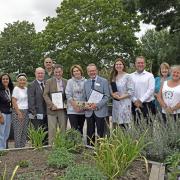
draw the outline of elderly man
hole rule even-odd
[[[62,77],[63,75],[63,69],[61,65],[56,64],[54,67],[54,76],[50,79],[47,80],[46,83],[43,96],[47,105],[48,123],[48,130],[49,140],[49,144],[52,144],[54,138],[56,133],[57,127],[59,127],[61,132],[65,132],[67,124],[67,115],[66,110],[64,106],[65,101],[66,97],[65,94],[65,90],[67,82],[67,80]],[[60,105],[58,108],[58,104],[56,103],[60,103]],[[58,97],[56,98],[52,99],[54,98],[52,97]],[[63,104],[63,107],[60,106]],[[59,102],[62,101],[61,103]],[[62,100],[61,98],[62,96]]]
[[[139,123],[138,119],[140,118],[140,114],[142,111],[142,115],[147,119],[147,124],[148,122],[148,118],[150,121],[149,112],[150,112],[153,114],[155,114],[156,110],[155,112],[154,98],[155,80],[153,74],[145,70],[145,58],[142,56],[138,56],[140,57],[136,57],[135,64],[136,70],[135,72],[131,74],[132,79],[134,83],[135,89],[134,95],[132,98],[133,103],[132,108],[132,110],[134,117],[135,122]],[[138,113],[138,117],[136,116]]]
[[[45,71],[43,68],[39,67],[40,68],[36,68],[35,73],[35,78],[36,78],[30,85],[28,89],[28,95],[29,113],[30,113],[29,116],[33,125],[37,130],[39,127],[43,127],[45,131],[48,131],[47,115],[46,110],[46,104],[43,97],[43,93],[45,84],[44,79],[45,75]],[[48,144],[48,134],[45,139],[44,144]]]
[[[45,72],[45,78],[46,80],[52,77],[53,77],[53,60],[52,59],[48,57],[49,58],[45,58],[44,62]]]
[[[108,81],[105,79],[97,75],[99,73],[95,64],[89,64],[87,67],[87,72],[89,76],[89,78],[85,83],[85,96],[87,101],[89,101],[89,99],[93,90],[94,90],[99,93],[102,94],[102,98],[97,102],[94,103],[93,101],[97,100],[95,99],[91,99],[91,103],[88,103],[86,108],[87,110],[85,113],[86,118],[87,122],[87,144],[89,145],[93,145],[95,141],[95,124],[97,128],[97,133],[99,137],[103,137],[104,133],[105,121],[106,116],[107,118],[108,113],[108,109],[107,104],[109,97],[109,90]]]

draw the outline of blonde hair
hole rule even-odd
[[[169,77],[170,69],[170,65],[168,63],[164,62],[162,63],[161,63],[159,71],[160,76],[162,76],[161,69],[164,68],[168,69],[169,71],[168,75]]]

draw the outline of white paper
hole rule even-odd
[[[88,100],[88,103],[99,103],[102,99],[104,95],[101,93],[97,91],[93,90],[92,90],[91,94]]]
[[[31,113],[28,114],[29,118],[30,119],[35,119],[35,116]]]
[[[38,114],[36,115],[37,119],[42,120],[43,120],[43,114]]]
[[[52,95],[52,101],[55,106],[59,109],[63,109],[64,108],[63,103],[63,101],[62,92],[56,92],[58,93],[54,93],[50,94]]]

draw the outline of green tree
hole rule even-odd
[[[180,40],[176,39],[175,39],[174,35],[168,33],[170,32],[166,30],[157,31],[153,30],[148,30],[145,34],[140,40],[141,44],[141,54],[142,54],[147,58],[148,64],[149,64],[153,72],[156,76],[159,69],[159,65],[163,62],[166,62],[170,64],[171,65],[178,63],[178,59],[176,59],[178,56],[178,46],[174,45]]]
[[[100,69],[110,64],[114,59],[116,57],[121,55],[127,58],[125,59],[130,59],[134,56],[135,50],[137,46],[136,38],[134,34],[135,32],[139,31],[139,22],[140,18],[137,14],[132,7],[126,5],[123,0],[112,0],[114,1],[106,0],[64,0],[61,5],[56,9],[57,17],[49,18],[51,17],[45,18],[48,24],[45,30],[42,34],[42,38],[43,48],[44,54],[48,54],[56,60],[56,62],[63,64],[67,73],[71,65],[76,63],[80,64],[84,67],[89,63],[96,63]]]
[[[32,24],[26,21],[25,21],[20,22],[18,21],[11,24],[7,24],[7,27],[3,29],[5,30],[0,34],[0,60],[1,62],[0,67],[1,71],[12,73],[17,72],[24,72],[29,76],[34,76],[34,70],[39,64],[40,53],[37,51],[37,47],[35,42],[36,38],[36,34],[34,24]]]
[[[155,25],[156,25],[156,29],[159,30],[169,27],[170,27],[170,32],[175,32],[180,31],[180,0],[153,0],[149,1],[145,0],[139,0],[139,9],[143,16],[144,22],[147,23],[151,23]]]

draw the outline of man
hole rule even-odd
[[[92,90],[96,90],[101,93],[103,94],[103,96],[101,100],[97,103],[89,103],[87,106],[87,110],[85,113],[86,118],[87,122],[87,144],[89,145],[93,145],[95,141],[95,123],[97,128],[97,133],[99,137],[103,137],[104,133],[105,121],[106,116],[107,118],[108,113],[108,109],[107,104],[109,97],[109,90],[108,81],[105,79],[97,75],[98,72],[95,64],[89,64],[87,67],[87,72],[90,78],[85,82],[85,95],[87,102],[92,92]]]
[[[49,144],[52,144],[53,138],[54,138],[56,133],[57,127],[59,127],[61,132],[65,132],[67,124],[67,115],[66,110],[64,107],[62,108],[57,107],[57,106],[53,100],[52,102],[52,96],[58,93],[62,93],[63,104],[65,101],[65,90],[67,82],[68,81],[63,78],[62,79],[63,73],[63,69],[61,65],[56,64],[54,67],[54,77],[51,77],[53,78],[47,80],[46,83],[43,96],[47,105],[48,123],[48,130],[49,140]],[[61,100],[57,100],[57,102],[59,101]]]
[[[48,131],[48,126],[46,108],[46,104],[43,97],[44,86],[45,84],[44,80],[45,74],[45,70],[42,68],[40,67],[35,70],[35,78],[36,78],[30,85],[28,89],[28,95],[29,113],[30,113],[29,116],[33,125],[34,125],[35,129],[38,129],[39,127],[43,127],[45,131],[49,132]],[[48,134],[45,139],[44,144],[48,145]]]
[[[142,111],[143,116],[147,119],[147,124],[148,122],[148,117],[150,120],[149,113],[150,112],[153,114],[155,114],[155,106],[153,101],[154,99],[155,80],[153,74],[149,72],[145,71],[145,58],[142,56],[138,56],[140,57],[136,57],[135,64],[136,70],[135,72],[131,74],[132,79],[134,83],[135,90],[134,95],[132,98],[133,103],[132,108],[132,110],[134,117],[135,122],[140,123],[137,121],[139,117],[140,119],[140,114]],[[136,116],[138,113],[138,117]]]
[[[52,76],[53,78],[53,60],[52,59],[48,57],[49,58],[45,58],[44,62],[45,72],[45,80],[50,79]]]

